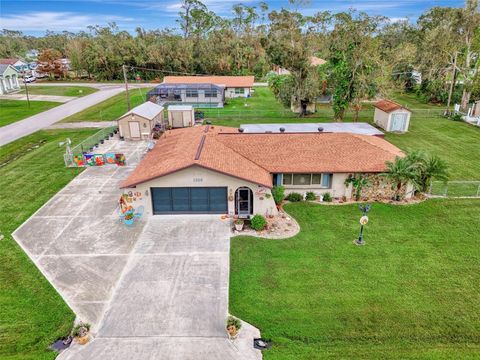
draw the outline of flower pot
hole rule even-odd
[[[238,336],[238,330],[235,326],[231,325],[227,327],[227,333],[230,340],[233,340],[237,338]]]
[[[76,342],[81,345],[85,345],[90,339],[90,335],[88,334],[85,335],[81,337],[77,337],[76,340]]]
[[[243,222],[241,223],[235,223],[234,226],[235,224],[235,229],[238,231],[242,231],[243,229],[244,224]]]

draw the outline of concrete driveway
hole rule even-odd
[[[145,143],[106,141],[105,148],[126,153],[126,167],[107,166],[87,169],[55,196],[18,229],[12,235],[82,321],[92,323],[95,339],[86,346],[75,345],[60,355],[59,359],[77,360],[82,359],[261,359],[261,353],[253,348],[253,337],[259,337],[258,330],[245,323],[239,339],[232,342],[226,338],[225,323],[228,312],[229,252],[230,224],[216,216],[161,216],[143,219],[130,228],[121,223],[116,212],[116,204],[120,194],[119,183],[133,170],[145,148]]]

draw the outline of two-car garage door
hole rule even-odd
[[[157,187],[151,189],[153,215],[164,214],[190,214],[201,213],[222,214],[228,212],[227,195],[227,187]]]

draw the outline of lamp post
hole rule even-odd
[[[371,204],[361,204],[360,203],[359,208],[362,213],[362,216],[359,221],[361,225],[360,232],[358,239],[354,241],[355,244],[360,246],[361,245],[365,245],[365,243],[363,240],[363,226],[367,224],[369,219],[367,215],[371,207]]]

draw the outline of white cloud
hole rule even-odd
[[[90,25],[103,25],[113,21],[118,23],[134,21],[136,19],[127,17],[103,15],[89,15],[70,12],[46,12],[28,12],[16,15],[3,16],[0,20],[0,28],[5,29],[21,31],[44,31],[48,30],[57,31],[74,31],[85,30]]]

